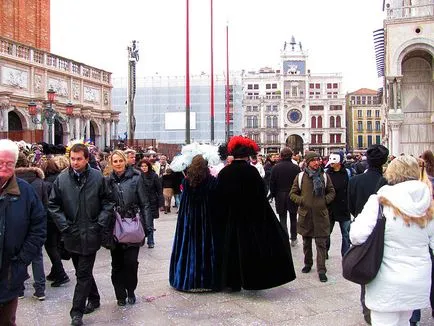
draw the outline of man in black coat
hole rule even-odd
[[[299,167],[292,162],[293,151],[289,148],[283,148],[280,153],[281,160],[271,169],[270,186],[270,192],[276,203],[276,211],[279,216],[280,223],[288,235],[287,218],[287,213],[289,210],[290,218],[290,233],[291,245],[294,246],[297,244],[297,210],[299,206],[289,198],[289,193],[294,180],[300,171]]]
[[[350,213],[356,218],[358,214],[362,211],[365,204],[370,196],[371,195],[377,192],[379,182],[382,182],[382,165],[386,163],[389,152],[387,148],[382,145],[375,144],[368,148],[367,155],[368,168],[366,172],[352,177],[348,185],[348,201]],[[370,324],[371,319],[370,316],[370,311],[365,304],[365,286],[361,285],[361,303],[365,321]]]
[[[89,150],[84,144],[74,144],[70,151],[70,168],[61,172],[53,184],[49,199],[49,213],[59,229],[64,239],[65,249],[70,252],[74,267],[76,271],[77,282],[74,293],[72,308],[70,312],[72,320],[71,325],[83,325],[82,318],[84,313],[90,313],[100,306],[100,298],[95,280],[92,273],[97,251],[101,248],[101,234],[114,207],[114,202],[109,199],[107,187],[102,174],[89,166]]]
[[[266,289],[284,284],[295,279],[295,274],[290,247],[288,245],[288,238],[276,217],[266,197],[263,181],[256,168],[247,161],[248,157],[256,154],[258,147],[254,141],[241,136],[233,136],[228,144],[228,153],[234,156],[234,161],[222,169],[218,175],[217,198],[219,205],[219,211],[213,227],[217,235],[216,240],[216,249],[222,251],[221,260],[221,288],[230,287],[234,292],[242,289],[255,290]]]
[[[376,193],[377,189],[377,184],[383,175],[382,166],[386,163],[389,152],[387,148],[382,145],[375,144],[368,148],[367,153],[368,168],[366,172],[355,176],[350,181],[348,187],[348,201],[350,213],[356,218],[357,216],[362,210],[370,195]]]
[[[331,234],[333,230],[335,222],[339,222],[342,237],[341,252],[342,258],[350,246],[349,234],[351,221],[348,206],[348,198],[347,191],[351,173],[349,169],[345,168],[343,163],[344,157],[342,152],[331,154],[326,166],[326,173],[329,175],[335,189],[336,195],[334,200],[329,204],[330,234]],[[330,235],[327,242],[327,252],[330,248]],[[326,256],[328,258],[328,252]]]

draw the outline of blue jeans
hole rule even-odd
[[[42,295],[45,291],[45,277],[43,261],[42,248],[42,246],[37,255],[32,261],[32,269],[34,281],[33,285],[36,293],[42,293]]]
[[[180,195],[182,194],[174,194],[175,204],[175,205],[179,210],[180,204]]]
[[[351,220],[341,221],[330,220],[330,234],[332,233],[334,226],[335,222],[339,223],[342,237],[341,252],[342,257],[350,247],[350,242],[349,235]],[[328,237],[327,246],[327,252],[330,248],[330,236]]]
[[[42,246],[37,255],[32,261],[31,263],[33,276],[34,281],[33,286],[36,294],[40,295],[45,294],[45,277],[43,261],[42,248]],[[21,287],[21,291],[20,295],[24,295],[25,288],[24,283],[23,283]]]
[[[419,308],[418,310],[414,310],[411,317],[409,321],[415,323],[420,321],[421,317],[421,311]]]

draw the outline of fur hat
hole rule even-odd
[[[386,147],[382,145],[374,144],[369,147],[366,153],[367,157],[368,166],[373,167],[380,167],[387,162],[389,151]]]
[[[18,156],[17,163],[16,161],[16,166],[17,168],[22,167],[29,167],[29,162],[26,155],[24,153],[20,152]]]
[[[320,157],[317,153],[312,151],[308,151],[305,156],[305,160],[306,164],[310,164],[308,163],[314,159],[314,158],[318,158]]]
[[[236,158],[241,158],[251,156],[256,154],[259,150],[259,148],[255,141],[249,138],[241,136],[233,136],[228,143],[228,147],[227,145],[229,155],[235,156],[233,157]]]

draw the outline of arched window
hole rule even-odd
[[[312,116],[311,121],[311,128],[316,128],[316,117],[314,116]]]
[[[272,118],[271,116],[267,116],[266,119],[266,126],[267,128],[271,128],[273,127],[272,124]]]
[[[272,119],[272,124],[273,128],[278,128],[278,118],[277,116],[273,116]]]
[[[253,126],[253,117],[251,116],[247,116],[247,128],[252,128]]]
[[[341,128],[341,118],[342,117],[338,116],[336,118],[336,128]]]
[[[320,115],[317,119],[318,128],[322,128],[322,118]]]
[[[335,120],[334,116],[331,116],[330,119],[330,128],[335,128]]]
[[[258,118],[259,117],[255,116],[253,118],[253,128],[258,128]]]

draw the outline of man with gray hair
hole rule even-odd
[[[0,144],[0,325],[15,325],[16,313],[18,302],[18,297],[27,276],[27,267],[40,251],[46,237],[46,213],[41,201],[32,186],[15,176],[15,165],[17,161],[19,152],[18,146],[12,141],[8,139],[1,139]]]
[[[124,151],[124,153],[127,158],[127,164],[132,166],[134,167],[136,163],[136,151],[133,149],[128,149]]]

